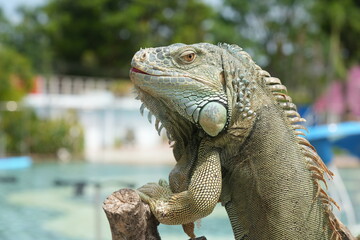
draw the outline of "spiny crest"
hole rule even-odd
[[[319,181],[323,182],[327,190],[327,184],[323,174],[327,174],[330,179],[334,175],[326,166],[317,153],[315,148],[311,145],[309,141],[303,137],[306,134],[298,129],[301,129],[307,131],[307,128],[299,123],[307,121],[303,118],[301,118],[294,103],[292,103],[292,99],[287,95],[287,90],[285,86],[281,84],[281,81],[277,78],[271,77],[269,73],[263,70],[259,70],[260,75],[265,83],[268,89],[273,95],[278,104],[283,110],[293,129],[294,133],[306,160],[306,164],[307,168],[311,173],[313,181],[317,190],[314,201],[318,198],[323,205],[324,209],[328,216],[331,230],[333,231],[331,239],[341,239],[341,233],[342,229],[339,221],[332,212],[332,205],[333,205],[340,209],[338,205],[323,189]]]
[[[256,114],[251,108],[251,98],[253,90],[255,90],[256,87],[253,81],[248,80],[244,75],[240,73],[240,69],[237,69],[238,73],[236,78],[234,78],[232,84],[233,84],[234,92],[235,96],[236,94],[236,103],[235,105],[240,113],[242,118],[250,118],[256,115]]]
[[[146,110],[147,112],[147,118],[150,124],[152,124],[152,119],[154,115],[155,121],[155,128],[159,136],[161,136],[161,133],[163,129],[165,129],[166,135],[169,141],[169,145],[172,147],[173,146],[175,142],[173,138],[169,132],[167,131],[162,123],[156,115],[155,113],[155,115],[148,109],[144,103],[142,103],[140,107],[140,112],[143,117]],[[140,100],[141,100],[141,96],[140,98],[141,93],[138,91],[133,92],[137,94],[138,94],[135,99]]]
[[[240,47],[238,45],[232,44],[223,43],[219,43],[218,46],[225,49],[231,54],[237,58],[242,60],[243,63],[247,62],[248,63],[254,63],[252,59],[249,54]]]
[[[157,131],[159,136],[161,135],[161,131],[163,128],[163,126],[158,118],[155,117],[155,128]],[[152,124],[152,119],[153,115],[150,110],[147,110],[148,114],[147,113],[147,118],[150,124]],[[147,109],[144,103],[142,103],[140,107],[140,112],[143,117],[145,110],[146,109]]]
[[[255,111],[251,107],[251,100],[252,92],[256,89],[256,85],[254,81],[249,77],[248,70],[242,68],[236,67],[231,68],[232,78],[232,83],[234,91],[235,101],[235,106],[240,113],[240,115],[243,119],[248,118],[252,118],[256,115]],[[237,59],[239,59],[241,63],[247,63],[246,65],[256,66],[252,60],[249,54],[240,47],[236,45],[232,45],[224,43],[219,43],[218,46],[225,49],[232,55]]]
[[[299,143],[304,151],[305,156],[309,158],[319,167],[331,178],[334,174],[329,170],[320,158],[316,152],[315,148],[304,138],[299,135],[304,135],[306,134],[298,129],[302,129],[307,131],[306,127],[300,124],[301,123],[306,121],[303,117],[302,119],[300,115],[297,111],[296,104],[292,103],[292,99],[287,95],[287,90],[285,86],[281,84],[281,81],[277,78],[271,77],[269,73],[263,70],[260,70],[260,76],[262,76],[265,83],[268,89],[273,95],[279,106],[283,109],[285,114],[293,129]]]

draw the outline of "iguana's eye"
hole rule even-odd
[[[191,50],[189,50],[184,52],[180,55],[180,59],[184,62],[187,63],[191,63],[195,60],[196,56],[196,53],[193,51]]]

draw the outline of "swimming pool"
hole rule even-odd
[[[148,182],[154,182],[161,178],[167,178],[171,166],[137,166],[106,164],[96,164],[81,162],[67,164],[53,163],[38,163],[27,169],[0,171],[0,240],[34,240],[103,240],[112,239],[108,223],[101,207],[103,200],[114,191],[126,187],[138,187]],[[210,240],[233,239],[231,228],[224,209],[219,205],[212,214],[197,224],[196,232],[198,236],[204,235]],[[356,219],[360,219],[360,189],[358,185],[360,181],[360,169],[359,168],[339,169],[345,184],[350,192],[351,199],[356,202],[355,207]],[[163,239],[189,239],[182,231],[181,226],[169,226],[161,225],[159,229]]]

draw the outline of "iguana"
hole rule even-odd
[[[138,189],[141,199],[150,205],[151,210],[161,224],[182,224],[185,231],[191,238],[195,238],[193,222],[210,214],[219,201],[225,206],[236,239],[250,239],[254,240],[269,239],[277,240],[284,239],[326,240],[331,239],[354,239],[348,230],[332,212],[333,206],[339,207],[336,203],[325,191],[326,186],[325,175],[332,177],[333,173],[326,167],[314,148],[303,136],[305,127],[299,123],[305,121],[298,113],[285,87],[279,80],[260,68],[243,49],[236,45],[223,44],[215,45],[204,43],[189,45],[177,43],[170,46],[142,49],[134,55],[131,65],[130,76],[140,99],[143,103],[141,110],[149,109],[149,120],[153,114],[156,118],[155,126],[158,131],[165,128],[173,148],[173,153],[177,162],[169,177],[169,184],[162,179],[157,183],[150,183]]]

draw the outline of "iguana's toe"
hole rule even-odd
[[[160,180],[159,183],[149,183],[137,189],[137,191],[143,193],[138,195],[146,202],[149,202],[148,198],[150,198],[153,200],[161,200],[168,199],[171,195],[172,193],[168,184],[165,180]]]
[[[165,187],[170,188],[168,182],[164,179],[160,179],[158,183],[159,185]]]
[[[150,197],[146,194],[139,190],[135,190],[138,194],[143,202],[144,202],[148,204],[150,204],[151,200],[151,197]]]

